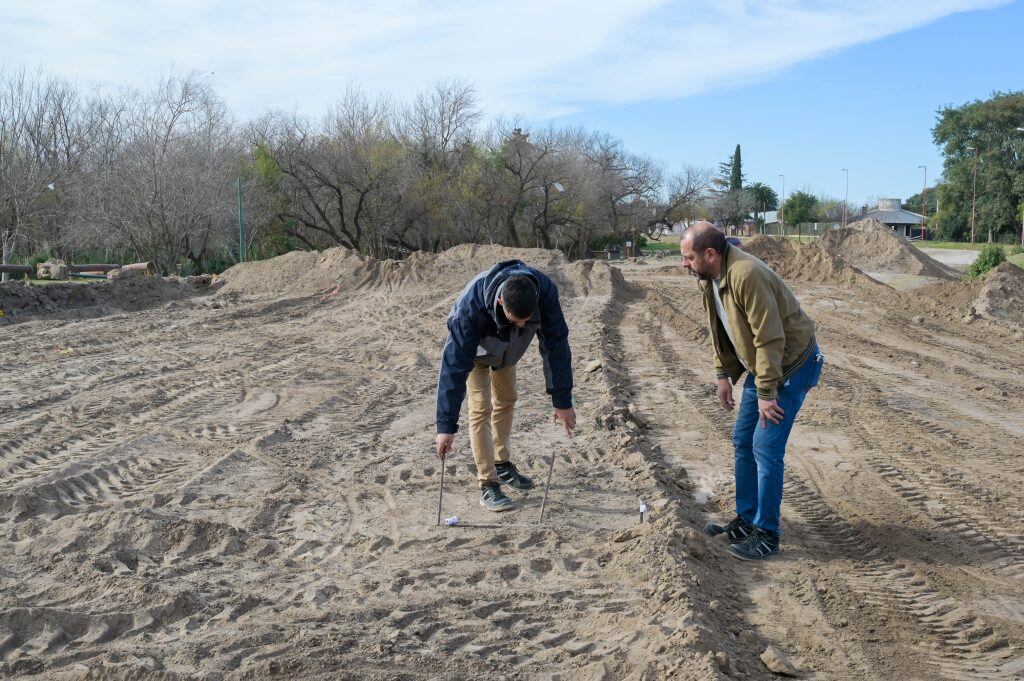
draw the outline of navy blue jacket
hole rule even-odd
[[[572,404],[572,376],[568,329],[559,302],[557,287],[547,276],[516,259],[499,263],[474,277],[457,299],[446,321],[449,333],[443,351],[437,393],[437,433],[457,433],[459,414],[466,391],[467,378],[477,362],[498,370],[516,364],[525,353],[535,334],[539,340],[539,348],[543,361],[546,386],[555,408],[570,408]],[[538,290],[538,307],[531,318],[522,329],[507,321],[498,300],[501,285],[512,275],[526,275],[534,281]]]

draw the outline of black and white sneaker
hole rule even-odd
[[[498,477],[501,481],[514,489],[524,491],[532,489],[535,485],[533,480],[519,473],[515,466],[510,462],[503,462],[495,465]]]
[[[742,542],[755,531],[752,525],[738,515],[731,521],[725,525],[710,523],[704,529],[705,534],[712,537],[725,533],[730,543]]]
[[[503,512],[512,510],[515,506],[511,499],[508,498],[501,489],[500,484],[496,482],[484,484],[481,489],[480,505],[489,510],[496,512]]]
[[[742,542],[731,544],[729,550],[735,557],[745,560],[761,560],[780,553],[779,537],[769,533],[755,528],[753,532]]]

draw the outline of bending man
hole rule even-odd
[[[495,512],[509,511],[514,505],[501,489],[502,482],[515,489],[528,490],[534,486],[533,480],[519,473],[510,460],[509,443],[516,399],[516,364],[522,358],[535,336],[539,339],[547,390],[552,400],[555,420],[561,422],[569,434],[575,426],[575,412],[572,405],[572,374],[568,330],[559,302],[557,287],[547,276],[517,260],[500,263],[476,276],[458,297],[447,320],[449,334],[443,350],[437,394],[437,420],[436,455],[442,460],[452,449],[462,403],[468,387],[470,440],[481,488],[480,505]]]
[[[762,261],[726,242],[724,234],[710,223],[700,221],[686,230],[679,243],[683,266],[698,279],[713,341],[718,400],[726,410],[733,410],[732,385],[746,372],[740,408],[734,425],[736,517],[726,525],[709,524],[705,531],[710,535],[726,534],[730,542],[730,552],[741,559],[758,560],[780,552],[780,511],[782,498],[785,448],[794,423],[808,391],[818,383],[823,361],[814,337],[814,325],[784,281]]]

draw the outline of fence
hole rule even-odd
[[[826,231],[839,229],[843,226],[838,222],[821,222],[792,224],[786,223],[783,230],[782,223],[768,223],[763,229],[762,233],[775,236],[783,236],[797,238],[802,241],[815,239],[823,235]]]

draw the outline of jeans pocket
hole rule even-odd
[[[807,388],[808,390],[817,386],[819,383],[825,360],[824,355],[819,352],[811,359],[811,366],[808,373]]]

